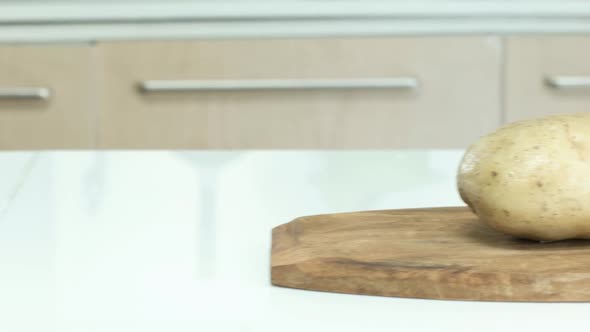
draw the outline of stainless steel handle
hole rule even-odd
[[[568,76],[559,75],[555,76],[550,76],[546,77],[545,81],[547,85],[553,88],[558,89],[573,89],[586,88],[590,88],[590,76]]]
[[[38,100],[48,100],[51,96],[51,89],[44,87],[14,87],[4,88],[0,87],[0,100],[10,99],[23,100],[27,99]]]
[[[139,87],[142,92],[188,92],[211,91],[231,91],[254,90],[294,90],[317,89],[374,89],[378,88],[403,89],[414,89],[418,87],[418,82],[416,78],[410,77],[396,77],[392,78],[347,79],[270,79],[248,80],[147,80],[139,83]]]

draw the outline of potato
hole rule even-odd
[[[468,148],[459,167],[457,181],[460,197],[478,215],[479,219],[500,231],[517,237],[543,241],[554,241],[573,238],[590,239],[590,113],[577,113],[556,115],[513,123],[503,127],[493,133],[483,137]]]

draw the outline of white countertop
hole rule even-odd
[[[21,332],[81,332],[287,331],[553,331],[578,326],[587,320],[588,304],[497,303],[406,299],[323,293],[270,286],[269,267],[271,228],[302,215],[358,210],[460,205],[453,179],[462,151],[308,152],[175,152],[155,151],[148,152],[0,152],[0,331]]]
[[[521,34],[590,33],[590,2],[575,0],[523,0],[519,1],[499,0],[422,0],[414,1],[392,0],[353,1],[349,0],[323,1],[298,1],[294,0],[276,1],[191,1],[187,0],[101,1],[46,0],[42,1],[0,1],[0,42],[7,43],[54,42],[90,42],[104,40],[178,39],[207,38],[260,38],[338,36],[477,34]]]

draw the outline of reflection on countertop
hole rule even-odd
[[[434,330],[442,327],[471,328],[457,319],[467,314],[482,320],[499,309],[508,323],[515,314],[544,316],[530,305],[456,302],[411,300],[298,291],[269,286],[270,228],[304,215],[357,210],[462,205],[455,189],[455,172],[463,151],[457,150],[431,151],[340,151],[142,152],[40,152],[0,153],[0,205],[4,211],[0,221],[0,331],[7,331],[210,331],[275,331],[279,327],[285,331],[317,330],[364,331],[420,328]],[[576,307],[567,311],[568,315],[578,312]]]

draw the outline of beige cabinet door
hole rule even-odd
[[[0,46],[0,149],[34,149],[89,148],[94,147],[94,140],[96,135],[94,126],[95,66],[93,47],[86,45],[54,45],[20,46]]]
[[[103,62],[101,83],[102,101],[98,141],[101,148],[411,148],[436,148],[465,147],[479,136],[497,127],[500,123],[499,86],[501,46],[498,37],[419,37],[415,38],[337,38],[266,40],[231,40],[106,42],[99,45]],[[408,83],[415,79],[418,86],[376,87],[380,81]],[[148,92],[139,89],[147,81]]]
[[[506,82],[505,89],[505,103],[506,118],[508,122],[558,113],[590,111],[590,37],[580,36],[527,36],[525,37],[508,37],[507,42],[507,47],[505,71]]]

